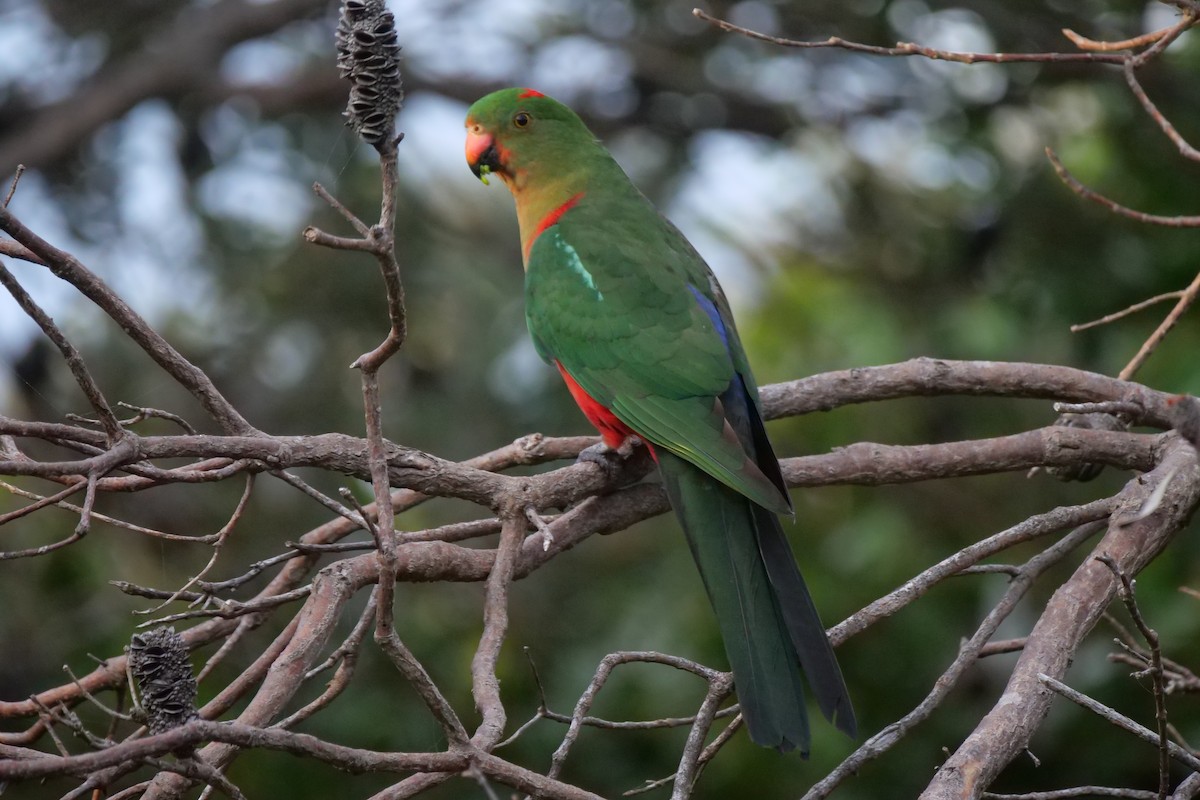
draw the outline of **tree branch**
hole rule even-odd
[[[1027,747],[1031,737],[1048,711],[1051,697],[1038,675],[1060,679],[1064,675],[1079,644],[1117,592],[1117,582],[1109,569],[1089,556],[1053,596],[1030,634],[1000,700],[941,768],[921,796],[925,800],[944,800],[979,797],[1001,770]],[[1116,515],[1110,520],[1108,532],[1093,550],[1093,555],[1108,554],[1126,575],[1135,575],[1151,561],[1188,522],[1200,497],[1200,484],[1192,477],[1197,467],[1196,451],[1181,441],[1171,446],[1162,463],[1140,481],[1129,484],[1123,494],[1124,507],[1136,513],[1161,485],[1166,489],[1154,512],[1123,525],[1123,515]]]

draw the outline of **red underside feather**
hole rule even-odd
[[[575,401],[586,417],[599,431],[605,444],[614,449],[620,446],[628,436],[636,433],[620,420],[608,409],[589,395],[556,360],[556,365]]]

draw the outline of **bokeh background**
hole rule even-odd
[[[782,48],[719,32],[690,15],[696,0],[390,0],[404,51],[399,238],[411,337],[384,377],[386,435],[396,441],[460,460],[532,432],[575,435],[588,429],[553,372],[537,359],[524,332],[519,248],[511,200],[501,186],[481,187],[462,162],[462,121],[470,101],[502,85],[533,86],[576,107],[632,176],[707,257],[730,295],[760,383],[920,356],[1053,362],[1116,375],[1167,308],[1079,334],[1067,328],[1188,283],[1200,265],[1197,232],[1140,226],[1080,200],[1057,181],[1042,152],[1051,145],[1080,179],[1132,206],[1159,214],[1198,214],[1197,164],[1185,162],[1130,96],[1118,68],[1092,65],[965,65]],[[347,365],[387,331],[382,289],[370,259],[306,246],[298,234],[309,223],[346,233],[309,188],[318,180],[366,219],[378,212],[377,155],[340,125],[346,90],[333,68],[334,2],[0,0],[0,178],[28,164],[11,209],[39,234],[79,256],[208,373],[253,424],[273,433],[363,432],[359,378]],[[620,649],[656,649],[723,664],[722,648],[689,555],[671,519],[589,541],[518,585],[501,677],[514,727],[534,712],[538,695],[522,648],[528,647],[552,709],[568,712],[603,654]],[[838,621],[943,556],[1040,511],[1109,494],[1127,478],[1110,472],[1087,485],[1013,474],[874,489],[832,488],[799,492],[793,542],[827,623]],[[208,552],[100,526],[84,542],[35,561],[0,562],[0,699],[21,699],[121,649],[147,605],[112,588],[110,579],[174,589],[207,560]],[[705,6],[714,13],[766,33],[979,51],[1070,51],[1060,29],[1117,40],[1172,23],[1175,8],[1158,2],[749,1]],[[1005,586],[1002,574],[955,579],[840,650],[864,732],[872,734],[916,705]],[[1054,420],[1047,403],[970,399],[924,399],[865,406],[771,424],[780,454],[816,453],[859,440],[918,444],[1015,432]],[[1037,759],[1013,764],[996,788],[1045,789],[1088,783],[1155,787],[1155,753],[1060,702],[1033,742]],[[41,267],[5,260],[81,348],[109,398],[174,410],[204,428],[201,412],[102,315]],[[941,711],[835,795],[847,798],[913,797],[999,694],[1013,655],[981,662]],[[301,729],[350,744],[380,748],[438,748],[440,736],[396,673],[368,646],[351,690]],[[480,627],[481,587],[413,585],[399,589],[399,630],[464,714],[470,713],[467,667]],[[0,406],[7,415],[49,420],[87,410],[68,373],[10,299],[0,297]],[[795,798],[856,746],[819,723],[810,762],[758,749],[741,736],[706,770],[697,797]],[[672,772],[684,732],[584,732],[564,777],[609,797]],[[1195,536],[1185,535],[1141,577],[1138,590],[1171,658],[1200,666],[1200,605],[1176,589],[1200,584]],[[283,485],[263,480],[214,577],[232,577],[326,518],[324,510]],[[178,533],[212,533],[225,521],[242,489],[233,483],[102,499],[101,510]],[[251,797],[365,797],[387,777],[351,777],[277,753],[241,757],[229,774]],[[594,712],[616,720],[685,714],[700,701],[702,686],[665,668],[627,667],[604,692]],[[1145,88],[1185,136],[1200,143],[1200,43],[1190,34],[1142,72]],[[1106,659],[1111,634],[1099,629],[1077,657],[1070,682],[1146,723],[1153,719],[1150,692]],[[1159,390],[1200,392],[1200,326],[1187,317],[1138,377]],[[4,550],[62,538],[75,521],[57,510],[0,530]],[[542,721],[510,748],[518,762],[543,770],[564,728]],[[203,700],[240,671],[281,626],[282,615],[252,635],[201,690]],[[1044,579],[998,635],[1022,636],[1071,562]],[[410,529],[469,517],[478,509],[437,501],[401,518]],[[1196,700],[1176,695],[1169,706],[1181,733],[1200,743]],[[60,797],[72,783],[10,787],[13,797]],[[482,788],[459,780],[431,796],[484,797]],[[303,475],[330,492],[346,479]],[[0,494],[0,512],[20,502]]]

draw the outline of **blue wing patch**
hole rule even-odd
[[[717,308],[713,302],[694,286],[689,284],[688,287],[702,309],[708,317],[714,328],[718,333],[727,351],[729,350],[729,339],[728,332]]]

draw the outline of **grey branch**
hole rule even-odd
[[[925,800],[977,799],[1006,765],[1027,748],[1033,733],[1049,711],[1051,696],[1039,675],[1062,679],[1083,637],[1089,632],[1117,591],[1117,582],[1111,570],[1093,558],[1087,558],[1053,595],[1027,640],[1005,690],[993,708],[939,770],[921,797]],[[1128,486],[1122,493],[1124,508],[1136,512],[1164,481],[1169,484],[1155,512],[1124,525],[1120,511],[1110,520],[1108,532],[1093,550],[1093,555],[1108,554],[1124,573],[1133,576],[1154,559],[1191,518],[1200,495],[1200,482],[1195,481],[1196,452],[1181,440],[1171,446],[1159,467]]]

